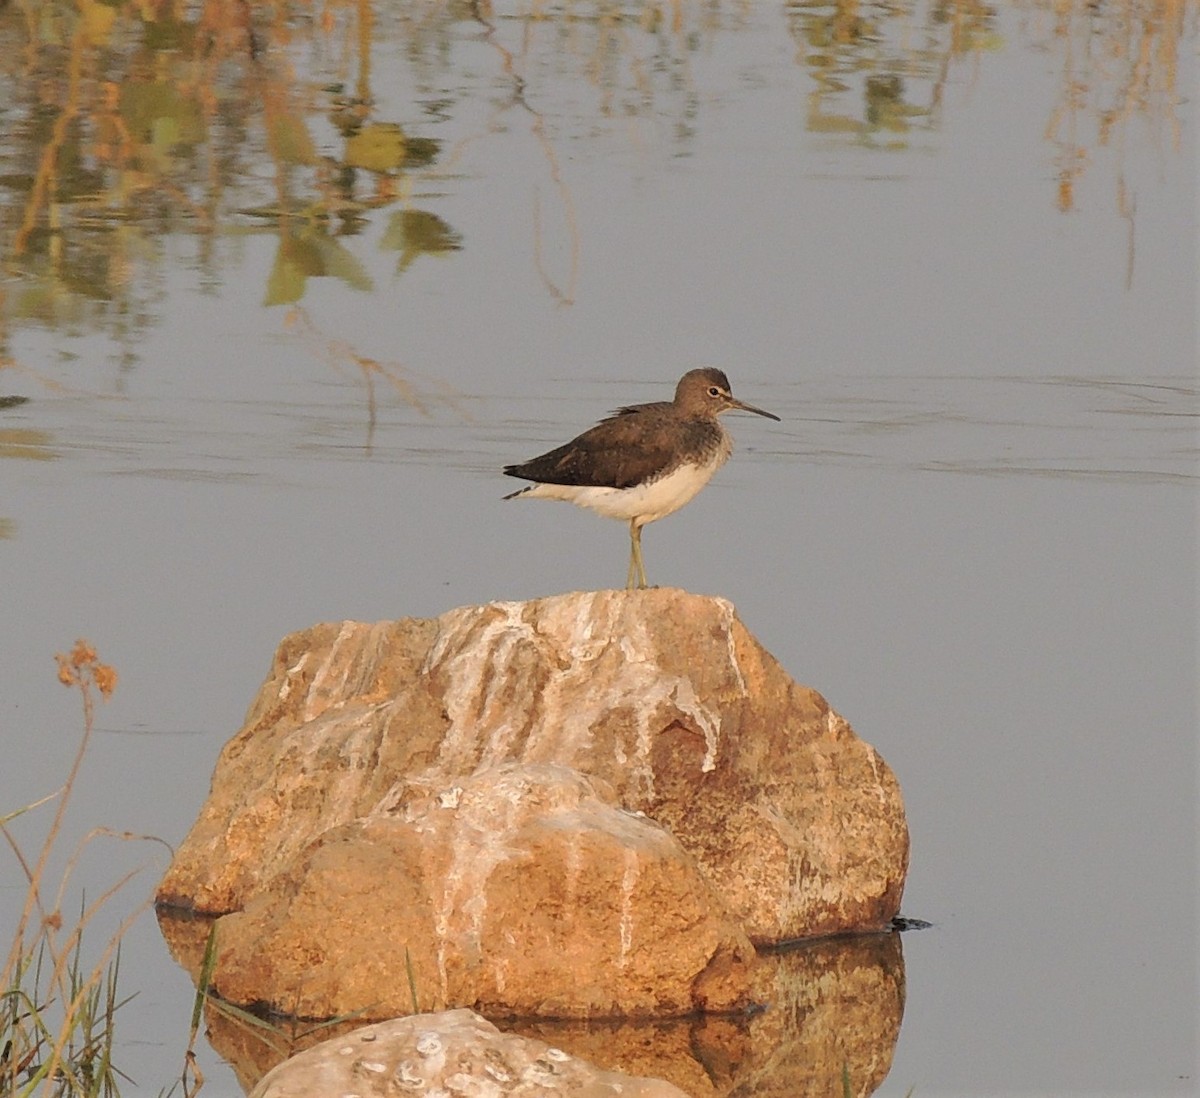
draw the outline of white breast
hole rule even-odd
[[[534,484],[522,493],[520,498],[534,498],[563,500],[592,510],[606,517],[628,521],[638,519],[641,526],[672,513],[686,504],[708,483],[727,455],[720,452],[720,459],[704,465],[683,465],[653,481],[625,489],[607,487],[546,484]]]

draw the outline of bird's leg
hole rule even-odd
[[[637,574],[638,529],[635,522],[630,521],[631,551],[629,567],[627,573],[626,590],[634,590]]]
[[[631,557],[629,569],[627,576],[627,589],[634,589],[635,585],[639,589],[644,589],[648,586],[641,549],[641,525],[635,520],[631,520],[630,526],[631,542]]]
[[[637,551],[637,561],[639,573],[639,589],[645,589],[649,586],[644,565],[641,542],[641,533],[642,527],[639,525],[636,532],[635,543]]]

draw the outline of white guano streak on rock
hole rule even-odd
[[[520,776],[510,776],[507,780],[510,787],[505,797],[481,802],[464,795],[453,809],[442,810],[454,813],[449,825],[451,860],[441,893],[435,896],[434,922],[437,932],[437,962],[443,1000],[449,999],[446,951],[452,937],[463,948],[464,958],[469,963],[481,945],[483,925],[487,909],[487,886],[494,869],[512,856],[514,851],[510,844],[514,818],[519,820],[521,796],[528,786]],[[503,817],[485,810],[492,804],[504,805]],[[453,926],[456,911],[467,917],[466,926]]]
[[[440,670],[446,677],[443,698],[450,723],[439,750],[440,758],[449,762],[475,751],[484,737],[484,760],[493,761],[503,757],[501,753],[513,733],[510,721],[501,719],[497,727],[488,729],[485,721],[495,708],[490,690],[507,672],[498,662],[510,659],[522,640],[535,641],[533,631],[520,618],[520,603],[498,603],[479,608],[468,608],[443,615],[443,625],[433,643],[422,670],[425,675]],[[479,623],[488,610],[500,610],[502,615],[479,631]],[[480,698],[484,694],[483,708],[477,719],[472,712],[472,703]]]
[[[777,907],[778,917],[782,926],[791,927],[802,925],[803,915],[808,903],[802,891],[806,865],[805,848],[801,845],[786,848],[784,863],[785,879],[779,882]]]
[[[748,696],[748,688],[738,662],[734,637],[734,629],[736,614],[735,606],[726,599],[715,597],[714,601],[721,611],[729,659],[730,666],[736,678],[739,690],[743,697]]]
[[[718,712],[700,702],[688,678],[663,675],[652,639],[643,620],[619,614],[622,603],[601,593],[561,600],[562,614],[555,614],[556,604],[544,607],[539,631],[521,618],[522,603],[508,602],[448,613],[425,661],[425,672],[439,671],[445,678],[444,699],[450,723],[439,754],[446,763],[479,751],[481,767],[513,757],[512,744],[523,721],[530,725],[521,757],[527,761],[553,759],[568,766],[591,746],[593,729],[613,710],[624,708],[636,716],[635,760],[631,767],[632,786],[653,797],[654,783],[650,760],[655,736],[671,718],[662,711],[669,707],[690,720],[705,738],[702,773],[715,769],[722,727]],[[504,686],[519,672],[515,661],[527,645],[555,650],[544,657],[554,666],[541,693],[513,718],[511,698],[504,698]],[[596,663],[608,650],[615,636],[625,658],[616,675],[596,673]],[[746,689],[729,640],[731,665],[741,688]],[[502,614],[481,628],[481,613],[498,611]],[[619,739],[614,750],[621,765],[629,764]],[[733,619],[733,607],[726,603],[729,624]]]
[[[880,757],[874,747],[869,744],[864,744],[865,750],[867,751],[874,779],[874,790],[876,797],[881,804],[887,804],[887,796],[880,773],[879,766]]]
[[[624,850],[624,869],[621,888],[621,912],[619,925],[620,947],[618,958],[618,968],[624,969],[627,965],[633,939],[633,894],[639,875],[638,855],[635,848],[631,846]]]
[[[623,667],[626,684],[621,701],[625,702],[637,717],[635,752],[636,765],[631,767],[631,788],[640,788],[648,799],[654,797],[654,776],[650,760],[653,744],[652,718],[657,712],[666,684],[653,658],[651,641],[642,618],[633,618],[633,627],[621,635],[619,644],[625,658]]]
[[[582,855],[580,847],[580,829],[574,829],[571,834],[569,843],[566,849],[566,861],[565,900],[564,905],[566,909],[571,910],[576,906],[582,863]]]
[[[605,696],[606,708],[612,709],[617,704],[627,704],[637,716],[636,756],[638,765],[632,770],[637,784],[649,798],[654,796],[653,772],[650,760],[655,735],[662,730],[665,707],[673,708],[691,719],[699,728],[705,740],[705,753],[701,768],[704,773],[715,768],[721,722],[718,714],[700,702],[690,681],[684,677],[664,675],[653,653],[653,643],[640,621],[637,630],[621,636],[619,643],[625,657],[624,672],[624,689],[619,700],[614,700],[611,693]]]
[[[887,805],[889,798],[879,767],[881,760],[879,754],[872,745],[854,737],[859,750],[864,751],[871,767],[874,780],[872,791],[880,804]],[[851,733],[848,722],[831,708],[826,715],[826,730],[831,738],[841,739]]]
[[[306,650],[294,665],[286,669],[285,678],[279,689],[278,696],[280,700],[286,700],[290,695],[301,673],[308,663],[311,655],[311,650]]]
[[[573,659],[588,661],[598,658],[608,646],[615,631],[615,607],[610,599],[601,600],[599,591],[578,595],[555,605],[573,608],[573,612],[566,614],[546,612],[542,617],[548,634],[568,650]],[[601,621],[599,606],[607,611]]]
[[[680,711],[690,717],[699,726],[705,741],[705,752],[701,767],[701,773],[707,773],[715,769],[721,727],[719,714],[701,704],[689,680],[680,677],[676,682],[671,699]]]
[[[495,955],[492,961],[492,970],[495,987],[498,994],[502,996],[505,994],[507,986],[507,973],[510,963],[506,957]]]
[[[348,661],[342,669],[341,680],[336,686],[327,686],[326,682],[341,647],[349,638],[359,630],[359,623],[344,620],[338,634],[330,646],[328,654],[314,674],[303,708],[302,717],[305,721],[313,719],[324,706],[319,705],[320,696],[337,697],[341,695],[350,670],[351,665]]]
[[[501,762],[508,758],[518,727],[508,715],[514,711],[511,700],[504,697],[505,680],[512,672],[513,657],[527,638],[528,630],[506,629],[490,631],[485,650],[486,664],[492,668],[494,673],[486,678],[484,692],[477,720],[477,730],[486,737],[480,761],[481,767]]]
[[[871,788],[876,800],[885,806],[888,802],[888,791],[883,786],[883,777],[880,773],[880,753],[870,744],[854,735],[844,717],[830,709],[826,716],[826,731],[831,739],[844,739],[848,734],[858,746],[859,750],[866,751],[866,759],[871,765],[871,774],[875,779],[875,784]]]
[[[808,872],[797,891],[797,909],[804,911],[820,908],[836,907],[843,899],[845,888],[841,875],[844,853],[838,821],[834,807],[835,803],[844,803],[842,798],[825,795],[825,791],[838,783],[838,769],[823,750],[815,750],[812,757],[816,787],[815,802],[823,807],[808,832],[809,853],[816,856],[805,859],[809,866],[818,865],[822,867],[820,872]]]
[[[456,641],[465,631],[479,614],[481,607],[466,606],[445,612],[438,620],[440,627],[432,642],[421,667],[421,675],[428,674],[444,659],[452,641]]]
[[[567,669],[551,674],[541,697],[526,751],[526,758],[540,758],[550,755],[568,765],[591,744],[593,728],[613,706],[613,696],[606,678],[594,675],[594,665],[608,647],[615,630],[612,600],[600,600],[597,592],[562,603],[573,607],[573,612],[565,616],[548,616],[543,642],[555,646],[555,659]],[[603,620],[599,620],[600,608],[608,610]]]

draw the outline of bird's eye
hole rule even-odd
[[[719,387],[714,386],[710,386],[708,390],[708,395],[711,397],[717,397],[721,395]]]

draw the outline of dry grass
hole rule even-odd
[[[20,916],[12,933],[0,983],[0,1096],[105,1096],[119,1094],[118,1081],[124,1077],[113,1061],[116,1013],[126,1000],[117,993],[121,940],[134,919],[149,906],[148,898],[122,919],[93,960],[84,944],[85,932],[139,871],[128,872],[93,901],[80,896],[76,914],[65,916],[64,907],[72,877],[84,852],[96,838],[145,839],[100,828],[87,833],[72,852],[56,882],[51,872],[52,855],[60,843],[66,810],[91,738],[96,700],[110,697],[118,681],[114,668],[100,661],[91,645],[79,640],[68,654],[57,656],[59,681],[81,693],[84,727],[67,779],[58,790],[0,818],[0,830],[25,880],[26,892]],[[12,820],[53,804],[53,814],[35,858],[29,858],[11,830]]]

